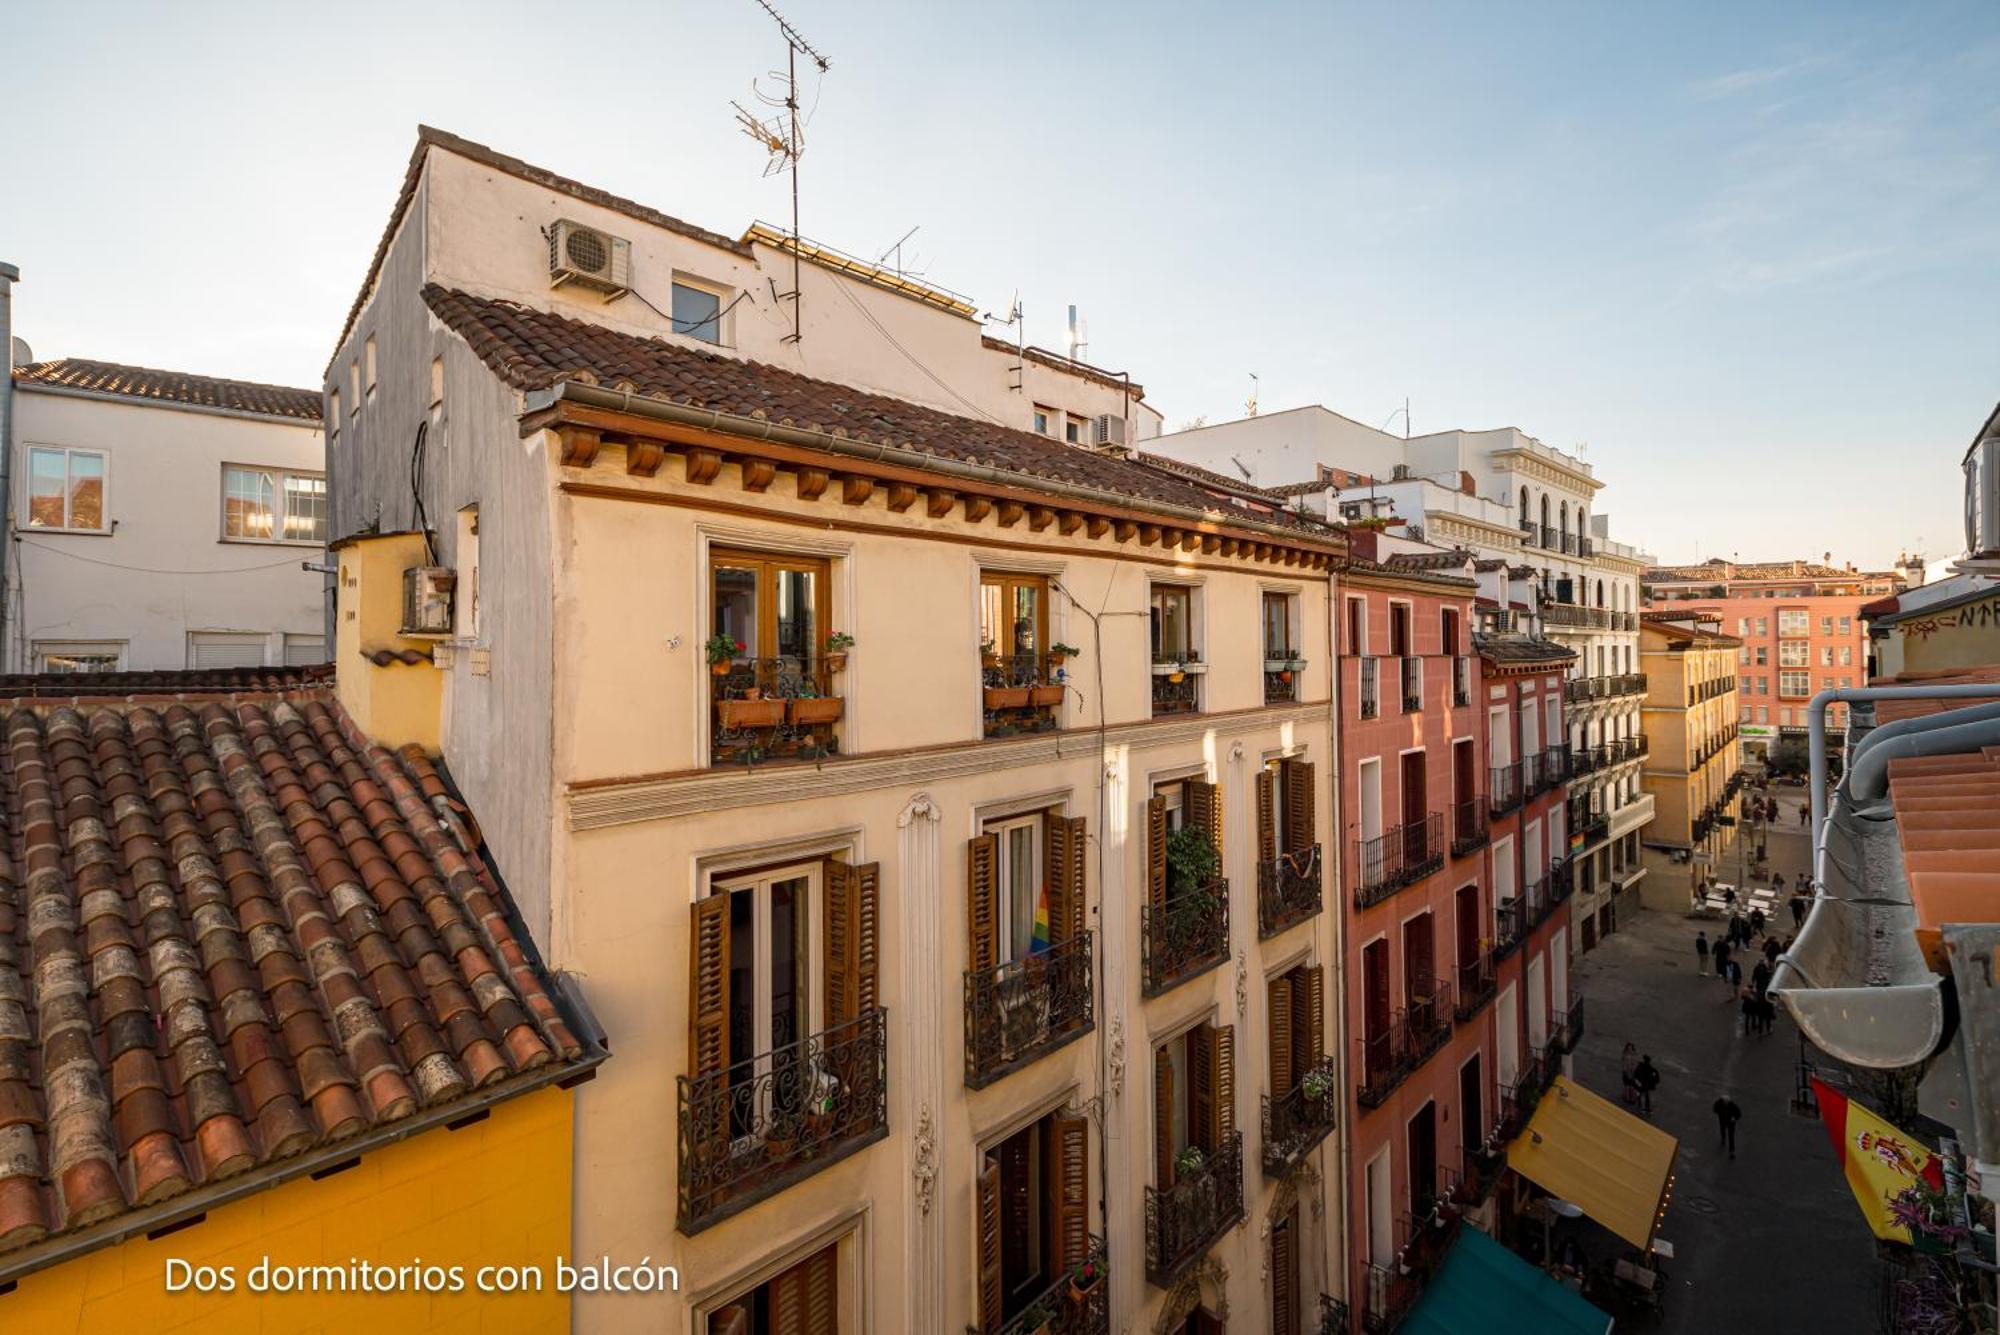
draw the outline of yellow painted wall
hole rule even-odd
[[[338,549],[338,584],[333,655],[339,699],[365,734],[391,748],[414,742],[429,752],[438,751],[442,698],[441,673],[429,664],[394,663],[379,667],[362,655],[379,649],[429,651],[431,641],[401,636],[404,570],[427,563],[424,539],[417,533],[357,537]]]
[[[568,1330],[568,1298],[554,1291],[555,1257],[570,1257],[572,1093],[548,1088],[496,1106],[488,1119],[454,1132],[439,1128],[364,1155],[357,1166],[320,1181],[299,1179],[210,1211],[205,1221],[154,1241],[137,1238],[28,1275],[0,1303],[0,1330],[114,1335],[197,1330],[204,1335],[308,1335],[312,1332],[560,1332]],[[354,1258],[392,1266],[417,1261],[465,1265],[466,1292],[456,1294],[259,1294],[248,1292],[249,1271],[266,1255],[275,1265],[344,1264]],[[476,1268],[494,1263],[538,1263],[548,1275],[549,1287],[539,1294],[492,1296],[475,1292]],[[167,1293],[167,1259],[235,1268],[239,1286],[234,1294]]]

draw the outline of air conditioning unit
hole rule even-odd
[[[1120,448],[1126,445],[1126,422],[1123,417],[1106,414],[1100,414],[1093,419],[1091,433],[1093,447],[1115,446]]]
[[[567,219],[560,219],[549,232],[549,266],[552,287],[572,283],[602,292],[608,298],[622,295],[630,289],[630,244],[628,240]]]
[[[2000,553],[2000,435],[1979,440],[1964,459],[1965,538],[1968,555],[1973,558],[1991,557]]]
[[[412,567],[404,570],[402,634],[406,636],[438,638],[451,636],[454,629],[453,601],[457,575],[453,569],[440,567]]]
[[[1402,481],[1409,480],[1411,476],[1410,468],[1407,464],[1399,463],[1392,467],[1391,481]]]

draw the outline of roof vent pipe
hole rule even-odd
[[[1899,758],[1956,754],[1974,752],[1988,746],[2000,746],[2000,714],[1982,719],[1958,721],[1953,725],[1890,739],[1861,757],[1850,771],[1845,782],[1854,802],[1873,802],[1887,793],[1887,772],[1890,761]]]
[[[1895,738],[2000,716],[2000,701],[1992,703],[1900,720],[1873,728],[1851,747],[1846,764],[1846,774],[1851,775],[1862,760],[1871,750]],[[1844,779],[1841,786],[1849,787]]]

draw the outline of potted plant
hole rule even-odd
[[[719,633],[710,637],[705,644],[706,658],[713,674],[719,676],[727,675],[732,669],[735,657],[745,651],[745,644],[729,635]]]
[[[1177,661],[1172,664],[1167,676],[1170,682],[1177,684],[1184,682],[1186,677],[1185,666],[1183,662]]]
[[[1031,707],[1043,707],[1057,705],[1063,700],[1065,685],[1059,681],[1051,681],[1044,683],[1037,683],[1029,688],[1029,703]]]
[[[830,674],[844,671],[849,651],[855,643],[854,637],[843,632],[835,632],[827,635],[825,663]]]
[[[1075,1267],[1070,1278],[1070,1295],[1073,1303],[1082,1304],[1095,1288],[1103,1282],[1104,1274],[1103,1268],[1095,1257],[1087,1258]]]
[[[831,724],[838,721],[843,715],[844,702],[840,696],[822,695],[809,683],[803,689],[802,694],[786,701],[787,711],[793,725],[812,726]]]
[[[1048,651],[1049,662],[1053,668],[1061,668],[1069,658],[1081,656],[1081,650],[1061,642],[1056,642],[1051,645]]]
[[[717,709],[723,728],[728,731],[777,727],[785,719],[786,701],[782,698],[763,698],[759,688],[751,687],[746,692],[745,698],[717,700]]]
[[[1176,896],[1200,892],[1220,876],[1220,857],[1206,832],[1190,824],[1174,831],[1168,838],[1166,852],[1169,893]]]
[[[1049,1335],[1054,1319],[1053,1313],[1042,1302],[1035,1302],[1022,1314],[1018,1327],[1023,1335]]]
[[[1197,1146],[1191,1145],[1179,1151],[1175,1158],[1176,1177],[1183,1177],[1198,1174],[1205,1165],[1206,1159],[1204,1151]]]
[[[980,647],[983,667],[987,669],[997,669],[1000,664],[999,655],[995,643],[991,640],[982,640]]]
[[[1309,1102],[1318,1103],[1324,1100],[1332,1090],[1333,1084],[1332,1077],[1323,1069],[1315,1068],[1306,1075],[1301,1083],[1302,1091]]]

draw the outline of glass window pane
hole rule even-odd
[[[1006,639],[1002,631],[1004,596],[1005,592],[1003,584],[983,581],[980,592],[981,642],[993,644],[995,653],[1003,651]]]
[[[1001,944],[1004,959],[1010,961],[1025,958],[1031,944],[1038,889],[1033,827],[1021,824],[1008,829],[1005,834],[1002,918],[1004,938]]]
[[[718,566],[714,572],[714,633],[730,636],[741,646],[736,654],[739,659],[756,656],[758,650],[757,627],[757,572],[754,568],[735,566]]]
[[[804,1037],[805,1030],[803,981],[799,976],[799,965],[805,954],[802,941],[804,926],[806,889],[805,877],[797,877],[776,882],[771,889],[770,985],[771,1021],[770,1047],[779,1049]]]
[[[273,510],[275,491],[271,476],[260,470],[232,466],[225,469],[225,535],[236,538],[269,539],[274,535]]]
[[[721,304],[719,295],[677,283],[672,286],[672,322],[676,331],[707,342],[719,344],[719,316]]]
[[[1032,584],[1017,584],[1012,587],[1012,623],[1010,627],[1009,652],[1016,655],[1032,656],[1039,649],[1040,589]]]
[[[29,526],[56,528],[64,527],[66,520],[65,503],[66,481],[65,453],[60,450],[30,449],[29,454]]]
[[[816,573],[804,570],[778,570],[776,577],[777,605],[777,654],[791,665],[803,665],[816,658],[819,645],[816,602]]]
[[[83,529],[100,529],[104,527],[104,456],[74,450],[69,457],[69,527]]]
[[[325,541],[326,491],[324,478],[306,475],[286,475],[284,479],[285,507],[284,538],[295,541]]]

